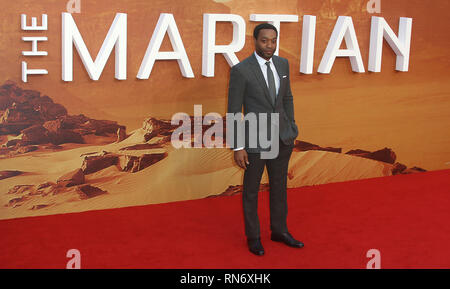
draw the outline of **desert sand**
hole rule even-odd
[[[145,169],[134,173],[124,172],[117,166],[112,166],[86,176],[86,183],[100,188],[108,193],[88,199],[80,199],[75,189],[69,189],[61,193],[34,196],[17,206],[5,206],[11,199],[17,197],[17,194],[7,194],[8,190],[18,184],[38,185],[49,181],[54,182],[63,174],[81,167],[83,160],[82,154],[105,151],[118,152],[120,148],[135,144],[137,140],[142,140],[144,133],[143,129],[138,129],[122,142],[103,145],[64,144],[62,151],[55,152],[46,150],[30,152],[13,158],[7,158],[0,160],[2,167],[23,171],[22,175],[0,180],[0,219],[74,212],[161,203],[202,198],[222,193],[229,186],[242,185],[243,171],[233,163],[231,152],[226,148],[188,148],[174,149],[170,144],[161,149],[139,150],[138,154],[168,151],[167,157]],[[318,151],[307,151],[303,152],[294,152],[290,161],[288,187],[296,187],[391,175],[392,165],[378,161],[334,152]],[[268,183],[267,171],[265,171],[261,183]]]

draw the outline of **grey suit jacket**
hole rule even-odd
[[[275,104],[272,102],[267,85],[258,62],[253,52],[252,55],[232,67],[230,72],[230,76],[228,98],[228,113],[237,113],[242,112],[242,106],[244,109],[244,116],[251,112],[258,116],[261,113],[266,113],[269,120],[265,127],[267,133],[271,138],[270,127],[270,113],[279,113],[279,138],[285,145],[293,145],[295,140],[298,135],[298,128],[295,122],[294,113],[293,96],[291,91],[288,60],[279,56],[273,55],[272,59],[280,79],[280,85]],[[257,148],[249,148],[249,140],[248,121],[245,124],[245,148],[247,152],[252,153],[270,150],[261,147],[258,136]],[[234,133],[234,142],[227,144],[232,148],[240,147],[237,143],[237,131],[235,128]],[[262,124],[257,116],[258,128],[258,132],[260,131]]]

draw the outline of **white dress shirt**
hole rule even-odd
[[[254,54],[259,64],[266,82],[267,88],[268,86],[267,71],[267,67],[266,62],[269,61],[270,63],[270,67],[273,73],[274,77],[275,85],[276,89],[276,93],[277,95],[279,90],[280,84],[280,79],[273,62],[272,58],[271,58],[268,60],[265,59],[258,55],[255,50]]]
[[[271,59],[267,60],[258,55],[255,50],[254,54],[258,62],[265,80],[266,82],[267,88],[268,86],[267,71],[267,67],[266,62],[269,61],[270,63],[270,67],[273,73],[274,77],[275,85],[276,89],[276,93],[277,95],[279,90],[280,84],[280,79],[273,62],[272,57]],[[235,151],[241,150],[245,147],[241,147],[233,149]]]

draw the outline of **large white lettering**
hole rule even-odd
[[[215,54],[219,53],[223,54],[226,60],[231,67],[240,62],[234,53],[239,51],[244,47],[245,41],[245,21],[241,16],[232,14],[203,14],[203,30],[202,75],[209,77],[214,77],[215,58]],[[216,23],[220,21],[232,22],[233,26],[233,39],[231,43],[227,45],[215,45],[216,29]]]
[[[371,31],[368,70],[374,72],[381,72],[381,67],[383,38],[384,38],[396,54],[396,70],[405,72],[408,71],[409,64],[410,46],[412,26],[412,18],[400,17],[398,38],[383,17],[372,16]]]
[[[92,80],[98,80],[113,48],[115,47],[115,78],[121,80],[126,80],[127,63],[126,59],[127,51],[127,14],[121,13],[117,13],[99,52],[94,62],[91,57],[89,52],[80,33],[72,16],[70,13],[62,13],[62,79],[65,81],[73,81],[73,46],[74,44],[86,69],[89,75]]]
[[[98,53],[94,61],[90,54],[74,20],[70,13],[62,13],[62,80],[69,82],[73,80],[73,46],[75,46],[87,72],[92,80],[98,80],[113,49],[115,50],[115,78],[124,81],[127,77],[127,13],[117,13]],[[218,14],[204,13],[203,19],[202,70],[202,75],[208,77],[214,77],[215,55],[222,54],[230,66],[237,64],[239,60],[236,55],[245,45],[246,30],[246,23],[240,15],[232,14]],[[188,78],[194,78],[194,74],[173,14],[167,13],[162,13],[154,30],[136,77],[140,79],[149,79],[156,60],[177,60],[182,76]],[[372,16],[371,22],[368,70],[374,72],[380,72],[381,68],[383,40],[386,40],[396,55],[396,70],[406,72],[409,66],[412,26],[412,18],[400,17],[398,35],[396,35],[383,17]],[[339,16],[337,20],[317,70],[318,73],[330,73],[336,57],[348,57],[353,71],[360,73],[365,72],[352,18],[348,16]],[[307,74],[313,74],[316,26],[316,16],[310,15],[303,15],[303,23],[300,62],[300,73]],[[280,31],[281,22],[298,22],[298,15],[264,14],[250,14],[250,21],[265,21],[273,24]],[[233,37],[231,43],[226,45],[216,45],[216,28],[217,22],[230,22],[233,26]],[[38,41],[47,41],[47,37],[41,36],[22,37],[22,41],[31,41],[32,51],[22,51],[23,56],[48,56],[47,52],[38,50]],[[42,19],[42,26],[37,26],[37,19],[33,17],[29,27],[26,23],[26,14],[21,14],[21,30],[46,30],[47,24],[47,15],[43,14]],[[22,81],[27,82],[27,74],[42,75],[49,73],[43,69],[29,69],[26,62],[22,62]],[[166,32],[169,38],[174,51],[159,51]],[[339,49],[344,41],[347,49]]]
[[[347,16],[339,16],[336,24],[318,69],[318,73],[330,73],[332,67],[337,56],[338,57],[349,57],[350,59],[352,70],[360,73],[365,72],[359,47],[353,23],[352,18]],[[345,42],[348,49],[339,49],[343,39]]]
[[[162,13],[160,17],[154,31],[138,73],[137,78],[142,79],[148,79],[156,59],[157,60],[177,60],[182,74],[184,77],[193,78],[194,76],[192,69],[179,32],[174,18],[172,14]],[[168,33],[171,44],[174,50],[173,52],[159,51],[166,32]]]

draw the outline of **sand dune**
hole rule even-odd
[[[159,149],[139,150],[139,154],[167,151],[168,156],[147,168],[134,173],[124,172],[117,166],[113,165],[86,176],[85,183],[100,188],[108,193],[88,199],[81,199],[75,186],[68,188],[61,193],[31,196],[17,206],[5,206],[12,199],[27,195],[26,191],[21,194],[7,194],[8,190],[16,185],[38,185],[49,181],[54,183],[62,175],[82,166],[84,154],[106,151],[117,154],[121,148],[142,140],[143,134],[142,130],[136,130],[123,142],[104,145],[63,144],[64,150],[56,152],[36,151],[12,158],[2,160],[2,167],[23,171],[22,175],[5,179],[0,182],[0,219],[73,212],[178,201],[202,198],[222,193],[231,185],[242,185],[243,171],[233,163],[231,152],[225,148],[190,148],[174,149],[170,144]],[[288,186],[295,187],[390,175],[393,165],[377,161],[341,153],[314,151],[294,151],[290,162]],[[268,183],[266,170],[261,183]]]

